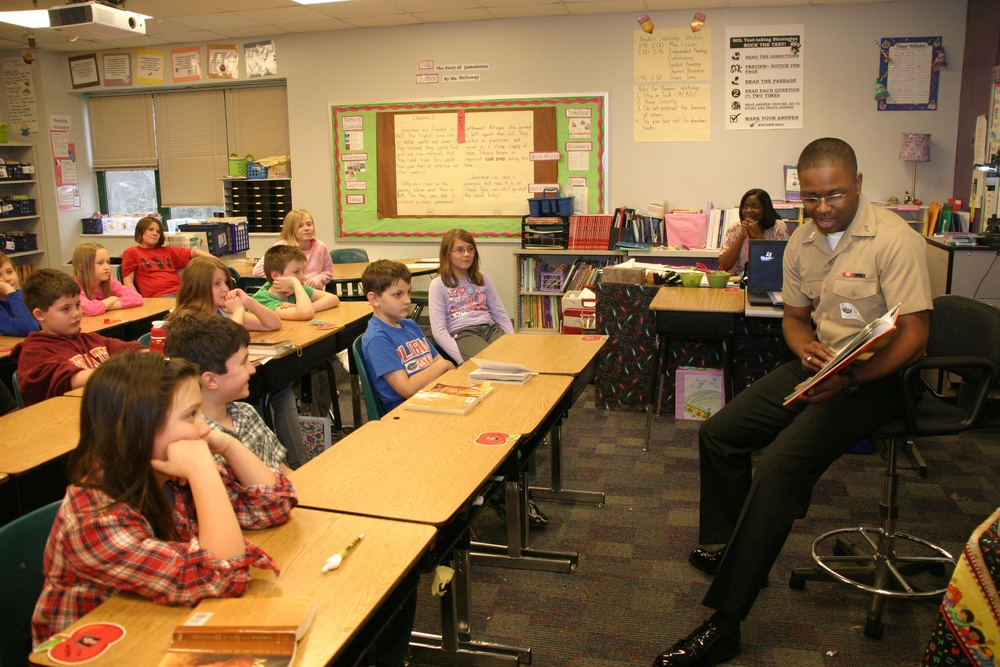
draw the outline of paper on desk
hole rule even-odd
[[[521,373],[526,372],[530,372],[529,368],[520,364],[496,361],[474,357],[470,359],[480,368],[495,371]]]
[[[769,291],[768,295],[773,305],[783,305],[783,299],[782,292],[778,291]]]

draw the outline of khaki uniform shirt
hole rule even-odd
[[[785,304],[796,307],[810,307],[818,341],[834,350],[839,349],[870,321],[883,315],[897,303],[901,303],[900,315],[933,309],[926,259],[926,244],[922,236],[895,213],[873,205],[865,195],[860,195],[858,210],[835,249],[831,250],[825,236],[819,232],[811,221],[804,222],[791,236],[784,255],[782,296]]]

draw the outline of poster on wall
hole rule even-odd
[[[666,29],[650,34],[638,29],[633,34],[633,76],[634,80],[633,119],[633,138],[635,142],[710,141],[711,95],[711,29],[696,32],[686,29]]]
[[[942,36],[935,37],[906,37],[882,38],[879,43],[879,72],[878,83],[884,86],[888,92],[888,97],[877,100],[877,110],[885,111],[937,110],[939,74],[933,67],[934,60],[942,49]]]
[[[38,115],[31,68],[35,58],[30,51],[25,51],[21,56],[2,59],[6,97],[9,117],[10,133],[13,136],[27,137],[38,132]]]
[[[730,26],[726,30],[725,86],[724,127],[728,130],[801,129],[803,125],[804,25],[775,25],[771,26]]]
[[[71,83],[74,90],[82,88],[100,86],[99,72],[97,62],[97,57],[95,53],[69,57],[68,60],[71,76]]]
[[[76,160],[76,151],[73,139],[71,118],[66,115],[50,115],[50,137],[56,181],[58,209],[64,211],[79,209],[80,205],[78,174]]]
[[[207,46],[208,72],[208,78],[213,78],[234,79],[238,78],[239,66],[239,53],[236,45],[227,45],[211,44]]]
[[[172,70],[172,79],[175,83],[201,80],[202,73],[200,47],[196,46],[177,49],[172,49],[170,53]]]
[[[144,49],[137,49],[137,56],[136,79],[140,83],[162,84],[164,81],[164,73],[166,53],[163,51]]]
[[[244,44],[244,58],[246,65],[247,78],[253,78],[277,74],[276,54],[273,40]]]
[[[102,55],[104,85],[107,87],[127,87],[132,85],[132,76],[131,53],[109,53]]]

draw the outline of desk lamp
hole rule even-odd
[[[923,162],[930,161],[929,148],[931,134],[914,133],[904,132],[902,136],[902,141],[899,155],[899,159],[913,162],[913,171],[912,184],[910,192],[910,197],[913,203],[918,203],[915,192],[917,162]]]

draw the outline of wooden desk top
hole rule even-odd
[[[377,421],[368,422],[331,448],[290,474],[302,506],[439,525],[445,524],[471,501],[486,480],[493,475],[510,453],[513,444],[481,445],[473,442],[481,433],[500,430],[515,434],[514,426],[528,426],[532,417],[525,417],[530,405],[539,406],[534,415],[544,418],[572,383],[568,376],[534,376],[526,385],[497,385],[492,394],[465,416],[397,410]]]
[[[143,305],[134,308],[113,310],[98,316],[81,318],[81,331],[86,332],[96,332],[125,322],[129,322],[161,314],[165,314],[175,306],[176,298],[150,298],[144,300]],[[21,337],[0,336],[0,358],[7,357],[14,346],[25,339]],[[111,321],[105,323],[106,319]]]
[[[318,311],[313,319],[323,321],[338,325],[336,329],[321,329],[310,321],[283,320],[282,327],[275,332],[251,332],[251,342],[258,340],[291,340],[297,347],[304,347],[324,338],[335,334],[349,324],[368,317],[372,314],[372,307],[366,302],[344,302],[334,308]],[[284,353],[293,354],[294,350]]]
[[[0,358],[9,356],[12,348],[25,339],[23,337],[5,336],[0,336]]]
[[[269,597],[304,594],[316,596],[318,607],[312,625],[299,644],[295,661],[296,667],[316,667],[325,665],[336,656],[425,551],[436,531],[431,526],[295,508],[288,523],[278,527],[260,531],[245,531],[247,537],[263,548],[276,560],[282,572],[277,576],[271,571],[252,570],[253,579],[244,599],[259,599],[263,605]],[[173,629],[192,615],[189,607],[158,605],[136,595],[122,593],[104,603],[73,626],[100,621],[115,622],[126,628],[127,635],[100,659],[87,664],[96,667],[127,664],[157,665],[169,646]],[[336,570],[322,575],[321,569],[327,558],[340,550],[361,533],[366,535],[352,555]],[[34,664],[57,665],[43,654],[31,654]]]
[[[730,288],[721,289],[711,288],[700,288],[668,287],[664,286],[659,289],[650,305],[650,310],[657,311],[706,312],[723,313],[744,313],[744,295],[742,290]]]
[[[125,309],[116,309],[97,316],[83,317],[81,321],[81,328],[83,332],[96,332],[106,328],[114,326],[123,322],[129,322],[166,313],[174,307],[177,299],[170,297],[165,298],[146,298],[141,306]],[[111,320],[109,323],[104,320]]]
[[[384,417],[407,427],[418,423],[445,430],[449,435],[459,429],[470,429],[476,434],[499,430],[510,433],[525,434],[534,433],[573,382],[569,375],[534,375],[522,385],[493,383],[493,389],[489,395],[464,416],[409,410],[400,405]],[[468,374],[477,368],[474,363],[467,362],[458,368],[443,375],[436,381],[448,384],[470,384]]]
[[[79,398],[59,396],[7,414],[0,417],[0,432],[4,433],[0,441],[0,472],[11,474],[20,474],[56,458],[74,449],[78,443],[81,402]]]
[[[369,262],[359,262],[355,263],[342,263],[334,265],[334,276],[333,281],[342,282],[348,282],[360,280],[362,274]],[[436,259],[433,264],[416,262],[419,258],[408,258],[393,260],[406,264],[413,276],[429,275],[437,272],[440,267]],[[233,268],[242,276],[251,277],[255,263],[244,260],[233,260],[228,265]]]
[[[521,364],[538,373],[577,375],[582,372],[597,354],[607,341],[607,336],[598,336],[596,341],[593,336],[569,335],[544,335],[543,334],[505,334],[476,356],[490,360]]]

